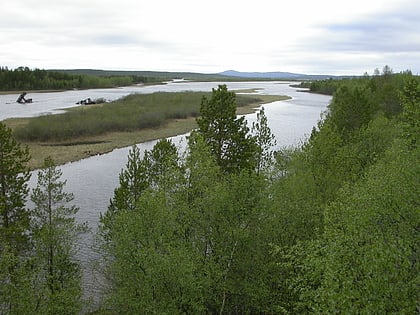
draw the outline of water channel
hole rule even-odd
[[[61,166],[63,174],[62,179],[67,181],[66,190],[73,193],[75,197],[74,204],[80,208],[77,218],[81,223],[87,221],[93,232],[84,236],[80,243],[79,259],[82,261],[85,296],[90,297],[95,301],[101,295],[99,279],[91,264],[98,255],[92,250],[93,235],[96,230],[100,214],[106,211],[114,190],[118,183],[118,175],[127,162],[127,156],[129,148],[115,150],[107,154],[95,156]],[[291,87],[289,82],[228,82],[228,90],[257,89],[257,94],[287,95],[293,98],[286,101],[279,101],[264,105],[269,125],[277,140],[277,148],[286,146],[297,145],[307,137],[332,98],[324,95],[305,93]],[[182,91],[210,91],[218,86],[219,82],[170,82],[164,85],[146,86],[134,86],[110,89],[102,89],[28,94],[35,102],[31,104],[15,104],[18,94],[0,95],[0,120],[13,117],[24,117],[55,113],[74,106],[77,101],[88,98],[104,98],[108,100],[114,100],[132,93],[151,93],[159,91],[177,92]],[[181,147],[185,145],[185,135],[180,135],[172,138],[173,142]],[[141,151],[150,150],[156,141],[138,144]],[[29,184],[30,188],[36,185],[36,172],[33,173]],[[245,116],[250,124],[256,119],[256,114],[250,114]]]

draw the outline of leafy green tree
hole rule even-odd
[[[42,287],[39,286],[37,270],[35,267],[34,260],[29,254],[25,255],[17,255],[14,249],[11,249],[9,245],[3,243],[0,258],[0,314],[11,314],[22,315],[39,314],[37,307],[37,302],[39,298]]]
[[[151,151],[146,151],[144,159],[148,168],[151,187],[162,189],[168,193],[170,193],[172,189],[180,179],[180,169],[178,161],[179,160],[177,148],[171,140],[165,139],[160,139],[154,146]]]
[[[39,279],[43,286],[44,290],[38,301],[37,312],[45,314],[75,314],[79,312],[81,307],[81,275],[80,266],[74,259],[78,237],[83,233],[87,232],[87,225],[77,223],[74,216],[80,210],[75,206],[66,206],[74,200],[73,194],[64,191],[66,182],[60,180],[62,173],[55,165],[51,158],[46,158],[44,168],[38,172],[38,180],[37,185],[33,190],[31,196],[34,206],[32,213],[32,227],[34,246],[36,253],[36,260],[38,265]]]
[[[399,99],[399,91],[402,87],[403,82],[402,78],[408,74],[394,74],[392,70],[389,66],[385,66],[383,69],[382,75],[373,77],[368,86],[373,90],[374,94],[375,101],[380,109],[385,113],[386,117],[393,117],[399,114],[402,110],[401,105]]]
[[[187,188],[186,209],[182,216],[185,220],[185,236],[193,251],[202,258],[199,258],[201,274],[197,274],[197,281],[202,285],[206,308],[208,313],[227,313],[272,312],[271,304],[275,298],[272,294],[274,261],[269,254],[269,243],[273,242],[272,234],[267,234],[269,222],[272,217],[269,206],[270,202],[266,197],[268,181],[262,176],[247,170],[238,173],[224,174],[221,170],[201,134],[193,133],[189,140],[189,153],[186,160],[187,180]]]
[[[236,117],[236,107],[235,94],[228,91],[226,85],[219,85],[218,89],[212,89],[212,96],[209,100],[204,96],[202,100],[200,109],[201,117],[197,118],[197,122],[200,132],[210,147],[212,154],[216,157],[216,161],[223,171],[229,173],[238,171],[242,169],[255,169],[255,154],[256,148],[254,139],[249,134],[249,129],[243,116],[239,118]]]
[[[418,228],[420,221],[418,203],[419,188],[418,183],[419,172],[418,161],[418,150],[413,153],[397,144],[387,152],[385,157],[371,168],[365,179],[355,186],[347,186],[340,194],[337,200],[326,209],[325,218],[325,243],[322,247],[323,255],[313,256],[309,260],[317,261],[315,270],[323,274],[321,284],[313,293],[313,310],[319,314],[347,312],[351,313],[414,314],[418,308],[418,276],[420,268],[418,257]]]
[[[151,151],[145,151],[142,159],[140,149],[134,144],[129,152],[128,159],[125,169],[122,170],[119,176],[119,185],[114,191],[114,195],[106,212],[100,217],[102,237],[106,239],[106,235],[111,232],[115,214],[119,211],[125,210],[130,211],[134,210],[137,202],[141,196],[147,189],[163,187],[170,189],[171,182],[176,181],[179,176],[171,177],[175,173],[170,171],[178,168],[178,154],[176,146],[169,140],[165,139],[161,139],[156,144]]]
[[[207,210],[212,214],[212,220],[208,223],[212,232],[211,237],[212,251],[209,257],[211,269],[213,270],[212,295],[211,306],[218,314],[273,312],[271,307],[272,301],[271,288],[273,276],[269,256],[269,243],[273,242],[273,234],[267,234],[268,221],[272,218],[273,213],[269,211],[269,202],[266,198],[268,193],[264,177],[245,171],[238,174],[233,174],[227,178],[212,193],[212,198]]]
[[[110,297],[111,307],[121,313],[161,313],[165,312],[176,313],[201,313],[203,305],[200,301],[202,294],[197,293],[201,287],[193,277],[197,272],[196,256],[184,239],[191,222],[186,217],[184,198],[178,197],[179,189],[185,182],[181,177],[177,149],[170,140],[160,140],[151,151],[147,151],[141,161],[148,165],[145,174],[149,187],[140,193],[133,209],[120,209],[114,214],[109,236],[109,240],[105,247],[109,257],[114,257],[108,260],[109,275],[112,287]]]
[[[1,244],[9,244],[11,248],[18,252],[26,242],[27,238],[26,232],[29,226],[29,214],[25,206],[26,198],[28,194],[27,183],[30,177],[29,171],[26,165],[30,158],[28,148],[23,148],[13,139],[11,129],[7,128],[3,123],[0,123],[0,217],[0,237],[2,240]]]
[[[318,126],[319,130],[314,129],[309,140],[304,145],[302,149],[304,157],[303,164],[299,165],[304,168],[303,172],[308,172],[312,175],[315,186],[312,186],[317,193],[317,201],[319,197],[325,203],[334,196],[342,180],[335,171],[337,164],[335,158],[339,149],[343,147],[345,143],[341,134],[335,125],[327,117],[319,122]]]
[[[402,118],[404,125],[403,125],[405,137],[408,141],[411,147],[415,148],[418,146],[420,134],[420,85],[419,80],[414,78],[410,78],[406,83],[403,89],[400,94],[400,97],[403,109]]]
[[[183,241],[180,227],[178,223],[178,211],[167,202],[167,197],[162,191],[146,191],[140,198],[135,211],[121,211],[116,215],[113,227],[113,244],[111,254],[115,257],[110,264],[112,287],[110,298],[111,307],[119,314],[144,313],[202,313],[201,287],[194,277],[199,272],[196,255]]]
[[[23,148],[13,139],[11,130],[0,122],[0,312],[3,314],[12,314],[25,313],[22,308],[25,300],[25,294],[29,293],[28,286],[29,277],[27,277],[26,265],[28,260],[28,251],[30,247],[28,236],[29,221],[30,223],[29,213],[25,206],[27,196],[29,191],[27,185],[30,176],[29,171],[26,165],[29,160],[29,153],[27,148]]]
[[[207,192],[211,189],[211,187],[217,183],[223,178],[220,167],[217,164],[216,159],[212,154],[210,149],[200,133],[193,131],[189,137],[188,142],[188,152],[185,164],[185,169],[187,170],[186,179],[187,190],[186,191],[187,195],[186,199],[191,206],[197,201],[199,202],[200,198],[205,197]],[[197,213],[201,213],[201,211],[197,211]]]
[[[410,314],[415,312],[418,301],[414,288],[418,283],[417,234],[419,220],[416,199],[418,192],[416,181],[418,174],[418,151],[411,141],[405,142],[399,138],[403,129],[406,138],[416,127],[413,111],[402,115],[402,125],[399,120],[390,118],[389,113],[374,112],[370,115],[361,115],[352,121],[349,100],[353,98],[375,102],[380,98],[375,90],[363,88],[352,97],[347,98],[347,93],[342,93],[344,87],[351,93],[361,88],[349,81],[334,97],[333,107],[337,105],[320,123],[302,149],[279,155],[283,174],[274,184],[272,199],[273,207],[277,208],[276,220],[279,231],[275,249],[280,276],[277,280],[278,295],[277,308],[280,312],[298,314],[306,313],[325,314],[338,313],[361,314],[381,313],[392,314]],[[415,82],[404,93],[405,101],[415,105]],[[392,74],[392,89],[398,89],[400,83]],[[366,94],[364,98],[356,96],[361,91]],[[356,109],[368,105],[361,102]]]
[[[158,144],[146,155],[152,169],[157,165],[156,179],[167,178],[163,182],[157,181],[141,194],[134,210],[122,210],[115,213],[110,245],[106,247],[108,257],[113,257],[108,263],[111,282],[110,307],[117,312],[126,313],[147,312],[196,313],[245,313],[272,310],[270,305],[274,298],[271,294],[273,259],[269,260],[269,242],[273,240],[265,232],[264,227],[268,217],[268,200],[264,198],[267,182],[263,177],[246,169],[242,172],[230,174],[223,173],[200,132],[193,132],[189,139],[189,149],[183,166],[178,166],[176,153],[169,161],[164,161],[161,149],[166,147],[168,143]]]
[[[128,154],[128,160],[125,169],[122,170],[119,176],[119,186],[114,191],[114,195],[110,202],[110,204],[107,211],[100,217],[102,237],[107,238],[106,234],[110,232],[113,222],[115,214],[119,211],[124,210],[134,210],[137,202],[143,192],[150,186],[149,173],[149,168],[146,162],[141,157],[140,149],[134,144]]]
[[[353,131],[368,123],[372,119],[378,108],[373,99],[371,91],[368,88],[341,86],[337,91],[329,107],[329,118],[341,134],[346,137]]]
[[[264,108],[260,108],[262,109],[257,113],[257,120],[253,124],[251,131],[254,137],[256,144],[256,168],[257,174],[265,170],[270,172],[270,167],[273,166],[274,160],[274,153],[273,148],[276,144],[276,140],[269,127],[267,117],[265,114]]]

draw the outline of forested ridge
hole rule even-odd
[[[187,153],[181,154],[172,142],[164,139],[142,155],[135,145],[131,150],[108,209],[101,215],[97,248],[103,259],[99,265],[107,281],[101,312],[108,314],[413,314],[419,311],[419,229],[420,225],[419,192],[420,78],[409,73],[394,74],[387,69],[381,75],[336,81],[327,79],[321,84],[335,86],[333,99],[309,138],[300,147],[283,149],[274,153],[269,150],[275,141],[267,125],[267,118],[262,110],[252,128],[248,128],[243,118],[235,115],[235,95],[223,85],[202,99],[197,130],[189,136]],[[38,201],[36,211],[25,212],[23,201],[28,194],[22,173],[28,154],[12,138],[10,131],[2,125],[0,155],[15,157],[1,160],[0,233],[0,314],[76,314],[82,302],[77,266],[68,263],[69,251],[64,251],[53,270],[51,264],[55,256],[43,256],[35,249],[53,245],[45,229],[40,228],[41,209],[52,210],[41,202],[42,191],[50,192],[44,182],[39,183],[37,193],[32,192],[32,200]],[[46,177],[58,182],[52,161],[46,161]],[[65,231],[75,236],[83,228],[67,225]]]

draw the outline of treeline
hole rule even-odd
[[[156,82],[156,79],[143,76],[122,76],[118,75],[114,76],[97,76],[85,74],[70,74],[57,71],[50,71],[38,69],[30,69],[27,67],[19,67],[13,70],[10,70],[6,67],[0,67],[0,90],[5,91],[43,90],[55,89],[60,90],[77,89],[100,88],[105,88],[119,86],[126,86],[138,83],[143,83]]]
[[[393,73],[393,70],[389,66],[385,66],[380,73],[379,69],[374,69],[374,74],[371,76],[366,73],[361,77],[353,78],[331,79],[309,81],[303,82],[298,87],[309,88],[310,93],[311,92],[329,95],[333,95],[338,88],[343,85],[364,85],[369,81],[369,87],[373,90],[377,89],[378,87],[383,89],[376,94],[384,96],[385,97],[389,95],[383,95],[383,93],[387,88],[391,88],[395,92],[403,86],[406,77],[412,75],[411,71],[407,70],[400,73]],[[384,86],[384,82],[385,80],[388,84]]]
[[[126,166],[120,173],[119,182],[108,208],[101,217],[97,245],[102,258],[100,266],[108,282],[102,311],[115,314],[415,314],[419,307],[419,188],[420,78],[406,73],[401,88],[384,76],[384,83],[397,90],[398,106],[390,112],[383,103],[382,89],[372,89],[372,78],[354,79],[338,88],[331,103],[307,141],[301,147],[284,149],[274,153],[269,150],[275,142],[267,124],[267,118],[262,110],[251,128],[235,114],[235,95],[223,85],[201,100],[197,130],[188,138],[188,150],[182,155],[170,140],[160,140],[152,150],[141,153],[136,146],[131,149]],[[57,313],[52,307],[62,310],[80,300],[79,291],[64,290],[67,286],[50,286],[47,281],[41,299],[30,299],[37,277],[28,278],[21,276],[34,271],[25,263],[24,252],[13,250],[22,237],[30,236],[19,216],[4,216],[22,207],[23,203],[9,202],[17,194],[4,194],[0,200],[2,215],[1,228],[10,236],[8,243],[1,242],[0,271],[1,311],[5,314],[39,314],[34,301],[39,301],[45,314]],[[22,174],[22,170],[2,162],[5,167],[0,174],[15,174],[0,181],[1,186]],[[54,269],[65,279],[80,281],[64,264]],[[5,222],[13,222],[15,228],[5,228]],[[67,313],[76,313],[76,309],[67,308]],[[2,131],[9,139],[11,132]],[[1,146],[3,152],[11,146]]]
[[[148,71],[126,70],[106,70],[84,69],[73,69],[69,70],[55,70],[57,71],[70,74],[83,74],[95,76],[131,76],[137,78],[143,83],[162,82],[169,81],[175,79],[183,79],[197,81],[224,81],[226,78],[226,76],[215,74],[208,74],[188,72],[178,72],[156,71]],[[229,81],[233,81],[231,77]]]

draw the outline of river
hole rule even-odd
[[[209,91],[221,84],[227,84],[229,90],[238,90],[254,88],[258,89],[257,94],[289,95],[292,99],[285,101],[279,101],[264,105],[269,125],[277,141],[277,149],[286,146],[297,145],[307,137],[330,101],[331,97],[323,95],[304,93],[292,87],[286,82],[187,82],[170,82],[164,85],[146,86],[134,86],[110,89],[102,89],[28,94],[29,99],[33,97],[34,103],[28,104],[15,104],[18,94],[0,95],[0,120],[13,117],[27,117],[55,113],[74,106],[77,101],[88,98],[104,98],[108,100],[114,100],[132,93],[151,93],[159,91],[177,92],[182,91]],[[99,256],[92,250],[93,236],[97,227],[100,214],[106,211],[114,190],[118,183],[118,175],[127,162],[127,156],[129,148],[115,150],[107,154],[95,156],[61,166],[63,174],[62,179],[67,181],[66,190],[73,193],[75,197],[74,204],[80,208],[76,219],[81,222],[88,222],[93,233],[85,235],[79,244],[80,248],[78,256],[82,263],[85,297],[91,297],[96,304],[101,294],[101,287],[100,280],[91,263]],[[137,144],[142,152],[152,148],[156,141]],[[181,135],[172,138],[173,142],[181,147],[185,145],[185,136]],[[29,184],[30,188],[36,185],[36,172],[33,173]],[[250,114],[245,116],[250,125],[256,118],[256,114]]]

